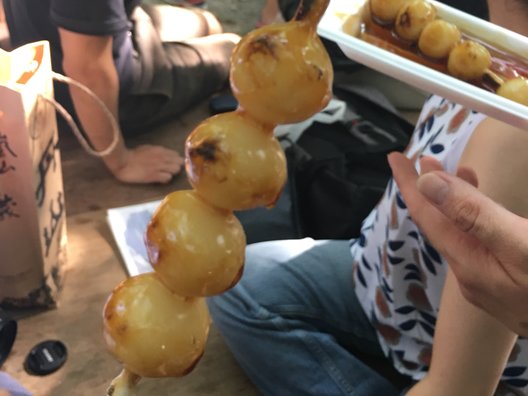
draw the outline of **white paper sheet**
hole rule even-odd
[[[118,246],[126,268],[129,275],[134,276],[142,273],[151,272],[152,268],[148,260],[144,239],[144,235],[149,221],[153,213],[161,201],[155,201],[146,203],[110,209],[106,212],[109,225]]]

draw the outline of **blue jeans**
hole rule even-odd
[[[245,271],[241,281],[231,290],[221,295],[207,299],[213,320],[238,362],[262,394],[283,396],[318,395],[390,396],[399,394],[398,389],[390,382],[356,356],[361,355],[384,360],[375,332],[358,301],[353,289],[352,262],[348,241],[314,241],[310,239],[264,242],[248,246]]]

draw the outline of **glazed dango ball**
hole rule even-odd
[[[311,26],[301,22],[288,22],[290,23],[269,25],[249,33],[239,43],[232,54],[230,78],[232,90],[241,107],[257,120],[268,125],[288,124],[302,121],[323,109],[330,100],[333,73],[331,61],[322,43]]]
[[[508,80],[501,85],[497,91],[497,94],[504,97],[524,105],[528,107],[528,80],[521,77]]]
[[[397,15],[394,27],[395,31],[403,39],[414,42],[418,41],[421,33],[427,24],[435,20],[437,14],[434,6],[427,1],[421,0],[415,0],[404,5],[399,11]]]
[[[185,159],[188,178],[193,188],[203,200],[216,207],[229,210],[241,210],[263,206],[272,206],[280,195],[286,179],[286,162],[283,150],[273,134],[273,127],[263,125],[241,111],[235,111],[214,116],[201,123],[188,137],[185,146]]]
[[[427,24],[423,30],[419,38],[418,45],[421,52],[426,55],[433,58],[439,59],[447,57],[456,44],[461,40],[461,34],[458,28],[454,24],[438,19]]]
[[[386,23],[390,23],[394,22],[399,11],[403,6],[412,0],[370,0],[370,8],[372,15],[381,21]]]
[[[159,279],[155,273],[148,273],[126,279],[115,288],[109,297],[103,310],[104,332],[104,339],[109,350],[123,365],[127,370],[141,377],[177,377],[185,375],[193,369],[203,355],[211,320],[204,298],[182,297],[171,292]]]
[[[363,25],[365,20],[371,20],[371,13],[369,7],[359,7],[351,12],[347,14],[342,25],[343,32],[349,35],[356,37],[360,37],[362,30]]]
[[[183,190],[168,194],[153,215],[146,231],[146,245],[150,262],[164,284],[175,293],[184,296],[208,296],[224,292],[235,284],[241,277],[243,268],[246,240],[242,226],[232,212],[210,206],[193,191]]]
[[[451,51],[448,58],[447,69],[450,74],[465,81],[480,79],[491,65],[491,56],[488,50],[483,45],[471,40],[464,40],[455,45],[455,46]]]

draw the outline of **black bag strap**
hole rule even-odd
[[[356,138],[363,139],[368,139],[369,136],[376,141],[375,145],[367,145],[367,150],[374,152],[380,152],[400,149],[401,144],[408,142],[414,130],[414,125],[399,113],[397,110],[382,93],[368,86],[353,84],[345,84],[343,83],[334,85],[334,92],[336,97],[346,102],[350,110],[361,117],[359,119],[364,121],[365,125],[349,125],[351,131],[359,134]],[[361,133],[363,128],[364,135],[362,138]],[[352,123],[358,122],[352,118]]]

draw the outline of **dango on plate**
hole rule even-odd
[[[439,59],[447,57],[456,44],[461,40],[461,34],[458,28],[454,24],[438,19],[427,24],[423,30],[419,38],[418,45],[422,53],[430,57]]]
[[[426,26],[426,25],[435,20],[437,13],[433,5],[427,1],[421,0],[413,0],[402,7],[398,12],[394,26],[396,33],[403,39],[414,42],[418,41],[421,33]]]
[[[471,40],[463,40],[454,47],[449,54],[447,68],[449,73],[454,76],[463,80],[475,80],[480,79],[491,65],[491,56],[488,50],[483,45]]]
[[[412,0],[370,0],[370,8],[372,15],[378,19],[383,22],[390,23],[394,22],[399,11],[403,6]]]
[[[528,80],[521,77],[508,80],[501,85],[497,91],[499,95],[507,98],[523,105],[528,106]]]

